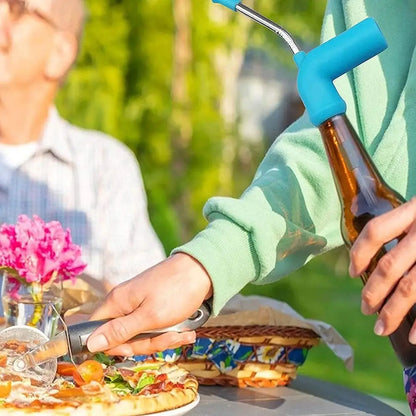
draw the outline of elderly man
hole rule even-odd
[[[132,152],[120,142],[99,132],[80,129],[62,120],[53,105],[55,95],[76,58],[82,33],[85,14],[83,0],[0,0],[0,222],[15,223],[19,214],[38,215],[46,221],[57,220],[72,231],[73,241],[82,247],[84,260],[89,264],[85,272],[95,280],[101,281],[109,288],[160,261],[165,257],[162,247],[149,221],[146,197],[138,164]]]

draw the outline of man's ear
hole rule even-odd
[[[65,77],[65,76],[73,64],[76,58],[78,50],[78,43],[76,37],[70,32],[58,31],[54,33],[53,46],[45,68],[45,77],[52,80],[60,80]]]

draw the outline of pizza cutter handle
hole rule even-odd
[[[212,308],[211,300],[205,301],[191,317],[181,323],[172,326],[138,334],[131,340],[147,338],[151,338],[166,332],[182,332],[196,329],[202,326],[207,321],[211,314]],[[67,327],[68,331],[67,333],[69,346],[73,355],[86,351],[86,345],[88,337],[100,326],[109,321],[110,320],[98,320],[96,321],[89,321],[77,324],[71,325]]]

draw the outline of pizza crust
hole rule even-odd
[[[163,410],[170,410],[182,407],[194,401],[197,396],[197,391],[193,389],[187,388],[185,389],[175,389],[170,392],[162,392],[153,396],[139,396],[135,397],[131,396],[128,399],[120,401],[114,408],[114,412],[110,414],[116,416],[124,416],[145,414],[149,414],[159,412]]]
[[[11,402],[3,401],[0,405],[0,416],[26,416],[30,415],[49,416],[122,416],[145,415],[179,408],[191,403],[198,398],[198,383],[195,377],[191,375],[185,370],[174,365],[165,365],[163,373],[168,374],[168,379],[174,383],[180,383],[181,387],[174,387],[169,391],[162,391],[155,394],[135,394],[118,395],[105,384],[99,394],[86,394],[57,399],[54,395],[58,390],[52,386],[48,393],[39,393],[37,400],[33,395],[25,396],[23,387],[21,392],[15,390]],[[17,384],[14,389],[18,389]]]

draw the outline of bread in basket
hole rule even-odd
[[[136,360],[149,362],[160,360],[174,362],[188,370],[197,377],[200,384],[209,385],[231,385],[241,387],[272,387],[286,385],[296,376],[297,367],[305,361],[309,349],[319,343],[320,338],[313,330],[294,326],[258,325],[230,325],[228,326],[210,326],[197,329],[197,338],[195,344],[185,346],[146,356],[135,356]]]

